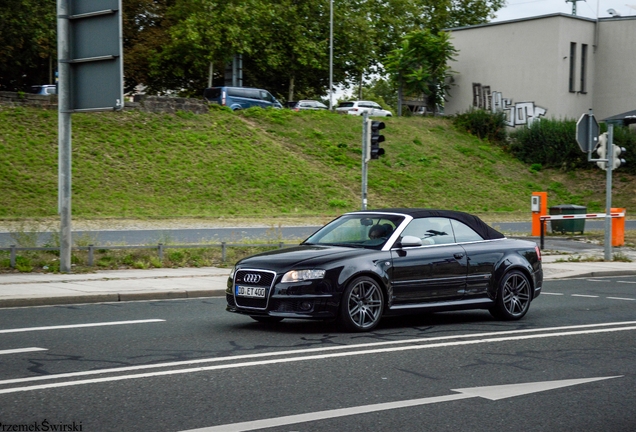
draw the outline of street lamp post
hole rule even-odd
[[[330,111],[333,110],[333,0],[330,0],[330,43],[329,66],[329,107]]]

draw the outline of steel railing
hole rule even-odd
[[[156,249],[160,260],[163,260],[164,255],[164,250],[171,248],[176,249],[199,248],[221,248],[221,260],[224,264],[227,258],[227,248],[232,247],[257,247],[272,248],[276,247],[281,248],[294,246],[299,243],[287,244],[282,242],[274,243],[266,243],[250,244],[221,242],[217,244],[199,244],[177,245],[168,245],[160,243],[156,245],[133,245],[127,246],[123,245],[115,246],[97,246],[93,245],[72,247],[72,250],[83,250],[88,251],[88,257],[87,266],[93,266],[94,256],[95,249],[100,250],[106,250],[149,249]],[[8,247],[0,247],[0,251],[10,251],[10,266],[15,269],[17,254],[20,251],[60,251],[60,247],[17,247],[15,244]]]

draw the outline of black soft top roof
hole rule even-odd
[[[499,232],[482,221],[479,217],[466,213],[458,211],[418,208],[389,208],[385,209],[379,209],[363,211],[361,212],[378,212],[403,214],[411,216],[414,218],[435,217],[444,217],[454,219],[464,223],[470,227],[486,240],[505,238],[504,234]]]

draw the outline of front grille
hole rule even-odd
[[[237,284],[253,286],[264,287],[271,287],[272,284],[275,277],[275,273],[271,272],[262,271],[256,270],[240,270],[236,272],[234,283]],[[250,280],[249,282],[244,279],[257,276],[259,280],[255,282]]]
[[[257,309],[266,309],[272,286],[276,277],[276,273],[271,271],[251,269],[241,269],[236,272],[234,280],[234,286],[239,285],[257,287],[262,287],[266,288],[265,294],[265,298],[254,298],[234,296],[234,299],[237,306],[241,307]]]

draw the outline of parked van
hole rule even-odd
[[[205,89],[204,94],[205,99],[212,103],[216,103],[221,105],[230,107],[233,110],[245,109],[250,107],[257,106],[265,108],[269,107],[276,108],[282,108],[282,106],[268,91],[254,88],[238,87],[214,87]]]

